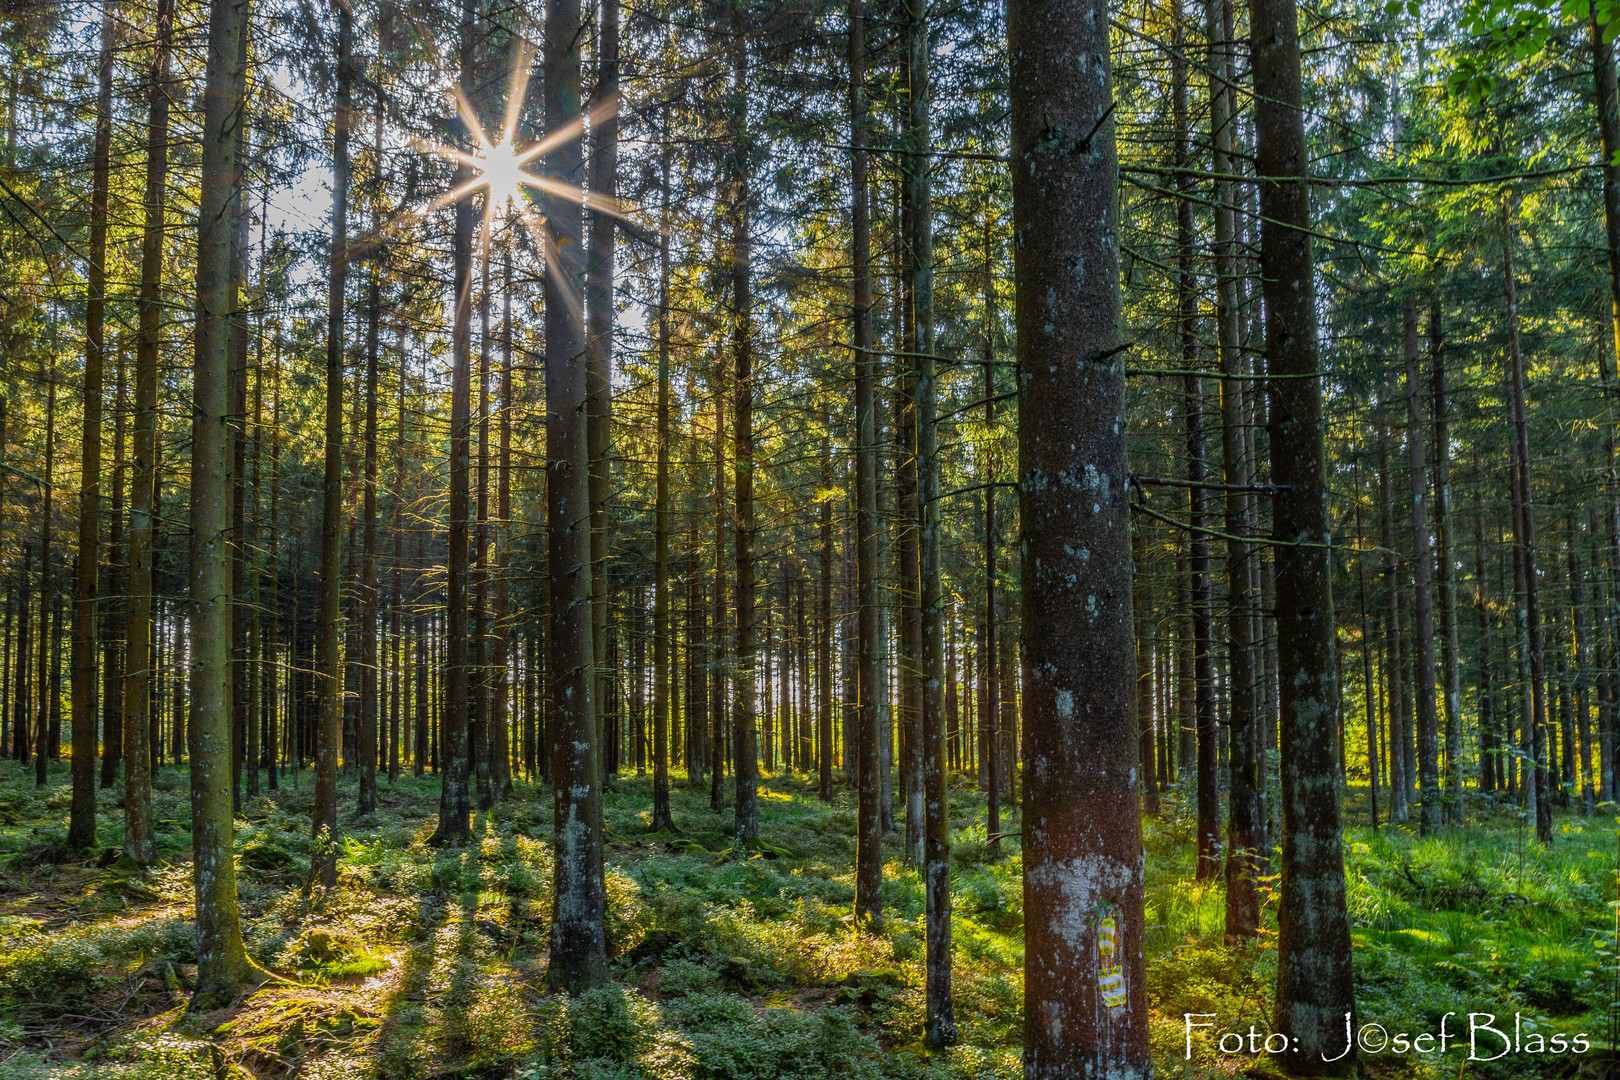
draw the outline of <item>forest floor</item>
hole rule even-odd
[[[194,950],[184,771],[165,767],[156,777],[161,867],[143,876],[118,871],[108,853],[81,864],[41,862],[33,854],[65,835],[69,794],[65,767],[43,788],[11,762],[0,769],[0,1080],[65,1077],[107,1080],[214,1080],[228,1076],[349,1078],[513,1077],[525,1080],[864,1078],[1017,1078],[1023,970],[1021,868],[1016,838],[989,852],[980,797],[966,782],[952,789],[955,1002],[960,1044],[936,1055],[923,1050],[923,887],[893,838],[885,873],[883,933],[852,927],[855,802],[842,787],[829,807],[805,777],[767,776],[760,785],[761,851],[742,856],[729,849],[730,812],[711,814],[706,794],[675,781],[677,835],[648,835],[650,780],[621,776],[606,799],[612,984],[572,1000],[543,992],[550,877],[550,793],[519,783],[517,795],[476,819],[477,846],[455,852],[427,848],[439,795],[433,777],[380,784],[379,811],[365,820],[344,811],[338,889],[311,899],[306,890],[311,779],[247,801],[236,825],[242,915],[250,955],[285,978],[214,1014],[183,1015]],[[1379,1023],[1390,1036],[1440,1031],[1443,1013],[1494,1013],[1506,1031],[1589,1034],[1595,1048],[1586,1055],[1513,1053],[1492,1062],[1467,1061],[1468,1042],[1453,1040],[1446,1056],[1408,1051],[1365,1056],[1372,1076],[1595,1077],[1605,1073],[1617,963],[1616,818],[1557,816],[1557,844],[1544,852],[1507,809],[1472,827],[1421,840],[1411,828],[1370,830],[1352,792],[1346,854],[1361,1023]],[[1146,825],[1148,984],[1158,1077],[1278,1076],[1265,1057],[1218,1051],[1221,1032],[1264,1031],[1275,977],[1275,920],[1258,946],[1225,947],[1222,883],[1192,881],[1192,825],[1176,803]],[[117,848],[122,822],[113,792],[102,792],[101,846]],[[1186,1056],[1186,1013],[1208,1017]],[[1498,1050],[1487,1035],[1478,1056]]]

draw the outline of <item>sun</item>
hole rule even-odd
[[[522,197],[522,189],[526,186],[538,187],[541,181],[523,169],[529,155],[520,154],[508,139],[488,144],[481,139],[479,148],[472,157],[471,164],[477,174],[475,182],[487,187],[490,206],[506,206],[518,203]]]

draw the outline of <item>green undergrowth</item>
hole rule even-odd
[[[475,822],[475,843],[460,851],[428,848],[439,792],[432,776],[381,784],[378,812],[362,820],[344,809],[337,889],[308,892],[310,779],[246,800],[236,828],[244,933],[253,959],[286,979],[206,1017],[183,1015],[195,959],[182,773],[160,769],[157,799],[162,865],[145,875],[123,872],[100,850],[81,865],[39,861],[33,853],[66,834],[66,770],[42,791],[12,765],[0,773],[0,1080],[46,1077],[173,1080],[226,1076],[329,1078],[515,1077],[528,1080],[1009,1079],[1020,1075],[1023,927],[1021,861],[1016,835],[988,843],[981,795],[963,781],[952,790],[954,985],[959,1045],[938,1054],[923,1049],[923,886],[891,837],[885,869],[884,923],[877,933],[852,924],[855,802],[843,787],[824,805],[807,777],[765,776],[760,789],[760,843],[735,845],[729,811],[710,813],[707,794],[676,779],[672,800],[678,832],[650,833],[648,778],[620,776],[605,797],[611,983],[574,999],[544,991],[551,886],[550,793],[526,784]],[[1551,852],[1523,840],[1515,816],[1501,811],[1481,826],[1424,839],[1405,827],[1347,832],[1346,864],[1361,1020],[1412,1032],[1436,1030],[1444,1011],[1514,1013],[1542,1032],[1586,1030],[1606,1039],[1614,947],[1615,820],[1563,818]],[[1257,943],[1225,944],[1223,882],[1193,880],[1191,821],[1176,796],[1145,826],[1147,893],[1144,933],[1157,1075],[1169,1077],[1276,1075],[1266,1059],[1220,1053],[1206,1036],[1186,1055],[1185,1013],[1212,1015],[1223,1030],[1265,1029],[1275,984],[1275,880],[1266,883],[1265,930]],[[1370,1059],[1373,1076],[1456,1076],[1462,1058],[1388,1053]],[[104,852],[121,841],[117,806],[104,806],[98,840]],[[1467,1063],[1466,1075],[1489,1078],[1528,1075],[1518,1066]]]

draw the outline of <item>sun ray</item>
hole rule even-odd
[[[523,221],[536,243],[542,248],[545,272],[555,286],[568,311],[570,319],[582,326],[584,321],[583,300],[569,281],[559,272],[560,255],[550,231],[532,217],[525,217]]]
[[[501,130],[501,142],[510,146],[514,143],[522,109],[527,97],[527,90],[532,70],[532,61],[535,50],[533,44],[520,38],[513,53],[512,85],[507,99],[506,110]]]

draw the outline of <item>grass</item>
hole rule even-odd
[[[475,843],[463,852],[428,849],[438,782],[406,776],[381,790],[377,814],[356,820],[347,782],[338,889],[321,897],[305,893],[311,783],[247,801],[236,827],[244,932],[253,958],[288,978],[204,1018],[181,1015],[194,956],[183,772],[160,770],[157,799],[162,867],[140,876],[84,864],[30,866],[29,853],[66,834],[66,769],[36,790],[28,773],[8,764],[0,778],[0,1080],[52,1077],[171,1080],[225,1076],[340,1078],[508,1077],[538,1080],[821,1078],[959,1080],[1020,1076],[1023,941],[1021,863],[1016,837],[988,860],[981,796],[964,782],[952,789],[954,981],[961,1044],[937,1054],[923,1048],[923,888],[894,839],[885,868],[885,927],[871,934],[852,926],[855,807],[846,791],[824,806],[805,777],[767,776],[760,787],[761,851],[732,850],[729,813],[710,814],[705,791],[673,785],[678,836],[649,834],[650,781],[621,776],[605,799],[612,984],[574,999],[543,992],[551,874],[549,794],[528,787],[475,822]],[[1615,820],[1559,817],[1560,838],[1549,852],[1520,839],[1517,818],[1505,811],[1432,839],[1402,829],[1348,829],[1345,849],[1361,1020],[1412,1032],[1436,1030],[1444,1011],[1516,1013],[1539,1031],[1586,1031],[1607,1039],[1614,959]],[[1164,817],[1147,822],[1147,959],[1156,1070],[1164,1077],[1275,1075],[1271,1063],[1198,1040],[1186,1059],[1184,1013],[1215,1014],[1225,1030],[1265,1029],[1275,978],[1274,898],[1267,904],[1268,932],[1252,946],[1225,946],[1223,883],[1192,880],[1191,828],[1181,800],[1169,798]],[[1447,1056],[1385,1053],[1368,1059],[1374,1076],[1456,1076],[1465,1063],[1455,1045]],[[1596,1054],[1536,1064],[1537,1075],[1599,1075]],[[1466,1075],[1488,1078],[1529,1075],[1517,1064],[1466,1062]],[[122,827],[116,805],[105,805],[97,842],[116,848]]]

